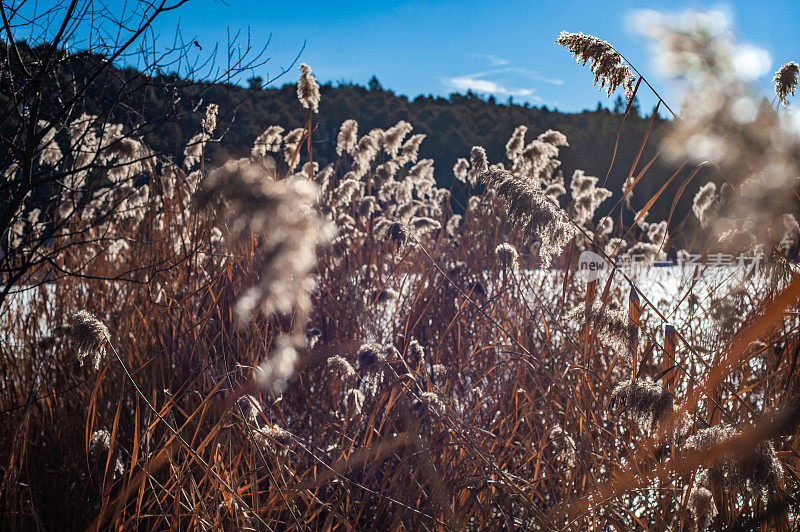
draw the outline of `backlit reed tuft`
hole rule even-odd
[[[212,103],[207,106],[205,116],[202,121],[203,130],[210,135],[216,130],[218,111],[219,109],[217,104]]]
[[[525,145],[525,136],[528,130],[527,126],[521,125],[516,127],[512,135],[506,145],[506,155],[508,159],[513,161],[516,157],[520,155]]]
[[[617,385],[612,393],[610,404],[612,408],[620,408],[631,414],[643,429],[652,429],[674,409],[674,397],[668,391],[664,390],[661,384],[646,378],[626,381]]]
[[[469,184],[473,186],[477,183],[479,174],[488,171],[489,166],[486,152],[484,148],[480,146],[473,146],[470,152],[470,167],[467,176]]]
[[[711,481],[725,488],[735,488],[755,496],[766,496],[778,486],[779,479],[783,478],[783,469],[772,442],[766,439],[760,442],[743,456],[735,456],[731,453],[723,451],[711,457],[708,472]],[[740,430],[732,425],[719,424],[714,426],[698,430],[696,434],[688,438],[685,443],[687,449],[705,452],[720,445],[724,448],[726,442],[740,435]]]
[[[236,405],[240,413],[249,424],[255,427],[258,427],[260,423],[260,418],[265,414],[259,400],[253,396],[248,394],[241,397],[236,401]]]
[[[374,196],[367,196],[362,198],[356,210],[357,213],[360,218],[369,219],[376,211],[379,207],[377,200]]]
[[[105,352],[106,343],[110,338],[109,332],[106,326],[90,313],[83,310],[74,315],[71,333],[76,344],[77,358],[81,365],[88,364],[98,370],[102,358]]]
[[[359,349],[356,358],[357,366],[359,371],[369,371],[374,369],[385,360],[385,356],[383,346],[377,343],[365,343]]]
[[[502,270],[514,274],[516,274],[519,268],[519,255],[515,247],[506,242],[498,245],[495,249],[495,256]]]
[[[412,340],[408,346],[405,359],[407,363],[412,369],[417,370],[425,366],[425,351],[421,344],[416,340]]]
[[[798,72],[800,69],[797,62],[790,62],[781,66],[775,74],[773,79],[776,94],[781,103],[788,106],[787,97],[790,93],[794,97],[798,81]]]
[[[572,177],[570,185],[573,202],[572,208],[573,212],[573,220],[580,225],[584,225],[592,220],[596,210],[602,202],[612,196],[611,191],[601,187],[596,187],[599,178],[587,175],[581,170],[576,170]]]
[[[613,219],[609,216],[605,216],[601,218],[597,225],[596,232],[597,236],[602,237],[606,237],[610,235],[613,231],[614,225]]]
[[[402,146],[403,141],[407,134],[411,132],[413,128],[410,123],[402,120],[395,125],[386,130],[384,138],[383,148],[386,154],[392,157],[396,157]]]
[[[284,128],[280,126],[269,126],[262,134],[257,137],[251,150],[252,157],[265,157],[268,152],[275,152],[280,151],[280,147],[283,139],[282,134],[284,132]]]
[[[310,110],[314,113],[318,113],[318,108],[320,100],[320,95],[319,84],[313,75],[311,75],[311,67],[303,62],[300,66],[301,73],[297,87],[297,95],[300,102],[303,107]]]
[[[635,79],[631,71],[620,54],[607,42],[593,36],[580,33],[570,33],[562,30],[555,42],[567,48],[580,64],[589,63],[591,69],[595,76],[594,84],[599,84],[600,89],[606,88],[607,95],[610,96],[618,87],[623,86],[629,100],[632,96]]]
[[[479,174],[479,179],[495,192],[500,200],[505,206],[508,219],[522,230],[524,236],[529,239],[538,238],[542,241],[539,253],[541,262],[544,267],[549,267],[554,257],[560,254],[563,249],[576,235],[577,231],[568,221],[564,212],[549,199],[533,182],[516,176],[505,170],[491,170]]]
[[[453,173],[455,178],[459,181],[463,183],[467,182],[468,173],[469,169],[469,161],[463,158],[458,158],[453,168]]]
[[[110,480],[115,479],[123,474],[125,469],[124,465],[116,452],[110,457],[108,456],[111,449],[111,434],[107,429],[103,428],[92,433],[89,444],[88,457],[90,472],[97,486],[100,487],[105,483],[106,477]],[[106,470],[107,464],[111,475],[110,478],[106,476]]]
[[[702,227],[707,227],[716,215],[717,191],[716,185],[711,181],[702,186],[694,197],[692,205],[693,212],[700,222]]]
[[[264,451],[273,454],[284,454],[287,450],[288,446],[292,441],[292,437],[290,433],[278,425],[271,425],[253,431],[254,442]]]
[[[441,223],[428,217],[413,217],[409,225],[414,229],[416,235],[419,236],[441,229]]]
[[[403,143],[399,156],[405,163],[412,163],[417,161],[420,146],[426,135],[422,134],[415,134]]]
[[[435,412],[438,416],[444,416],[446,412],[446,408],[440,397],[436,393],[432,392],[425,392],[420,395],[420,400],[424,403],[429,407],[431,411]]]
[[[283,138],[283,156],[285,161],[289,167],[289,171],[293,171],[299,162],[299,153],[301,142],[305,133],[304,128],[295,128],[287,133]]]
[[[567,138],[564,134],[555,130],[549,129],[538,136],[537,139],[542,142],[549,144],[556,147],[565,147],[569,145]]]
[[[364,185],[360,180],[352,178],[346,178],[341,181],[334,192],[334,196],[336,204],[341,207],[344,207],[351,203],[354,199],[360,199],[362,189]]]
[[[353,367],[345,358],[340,355],[336,355],[327,359],[327,367],[332,371],[336,373],[343,378],[347,378],[356,377],[357,375]]]
[[[627,359],[631,359],[635,346],[636,331],[630,323],[622,310],[618,308],[613,308],[609,305],[605,305],[596,300],[590,309],[585,305],[579,306],[571,311],[568,316],[571,319],[578,319],[582,313],[585,318],[588,327],[594,327],[597,338],[604,346],[614,349],[620,355]]]
[[[356,120],[352,119],[348,119],[343,122],[337,136],[337,140],[336,153],[340,156],[344,154],[351,154],[353,153],[358,141],[358,124]]]
[[[347,417],[352,419],[354,417],[361,415],[365,401],[365,396],[358,388],[352,388],[347,390],[344,396],[343,406],[344,406]]]
[[[404,223],[397,221],[392,221],[383,217],[378,217],[374,227],[376,236],[381,239],[387,239],[391,241],[397,246],[399,247],[406,243],[409,237],[409,229]]]
[[[445,229],[447,234],[452,238],[454,238],[458,232],[460,226],[463,218],[462,215],[456,214],[451,216],[446,223]]]
[[[695,523],[694,531],[701,532],[707,530],[717,512],[713,499],[713,494],[707,487],[700,485],[696,479],[688,498],[688,508],[691,516]]]
[[[306,349],[312,349],[321,342],[322,338],[322,332],[319,328],[315,327],[310,327],[305,330],[306,344]]]

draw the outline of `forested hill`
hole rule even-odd
[[[342,122],[350,117],[357,120],[362,134],[373,128],[386,128],[403,119],[414,125],[414,132],[427,134],[420,150],[420,157],[431,158],[436,162],[436,177],[440,184],[449,185],[456,158],[468,156],[471,146],[484,146],[492,163],[505,158],[505,145],[516,125],[528,125],[528,140],[548,129],[557,129],[567,135],[569,147],[562,149],[560,158],[564,175],[568,178],[576,168],[605,180],[613,156],[614,164],[606,186],[616,195],[598,210],[602,214],[613,205],[634,162],[647,132],[652,111],[640,113],[636,104],[622,123],[625,107],[619,98],[610,110],[599,103],[595,110],[576,113],[563,113],[543,107],[535,107],[481,98],[473,94],[452,94],[448,98],[425,96],[410,99],[383,88],[374,78],[367,87],[352,84],[326,85],[321,87],[322,99],[314,124],[314,160],[326,163],[335,155],[336,134]],[[288,84],[276,89],[248,89],[225,85],[206,86],[195,115],[160,127],[150,143],[168,153],[180,153],[186,140],[197,132],[205,103],[220,104],[220,131],[226,131],[221,141],[214,149],[213,158],[219,160],[222,155],[244,155],[258,135],[270,125],[280,125],[286,129],[302,126],[306,115],[297,102],[295,84]],[[639,209],[678,168],[660,156],[647,170],[635,191],[633,206]],[[647,165],[658,151],[659,140],[666,121],[656,116],[646,144],[637,164],[637,172]],[[673,196],[686,176],[678,175],[651,212],[654,218],[663,219],[668,216]],[[679,203],[677,212],[679,221],[688,207],[695,187],[689,187]],[[682,174],[688,175],[691,169],[684,168]]]

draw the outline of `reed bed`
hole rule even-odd
[[[455,164],[453,184],[470,199],[460,206],[433,179],[433,161],[417,158],[421,137],[405,122],[362,133],[352,119],[341,125],[336,161],[324,167],[314,160],[312,138],[320,91],[309,67],[303,64],[297,93],[307,126],[289,132],[273,125],[254,141],[251,156],[206,169],[203,147],[214,140],[216,109],[212,103],[181,163],[141,150],[146,181],[116,195],[105,219],[74,215],[69,228],[48,244],[64,248],[56,261],[43,262],[5,304],[0,331],[2,383],[0,458],[3,529],[301,529],[792,530],[798,525],[798,299],[800,283],[794,269],[798,236],[791,198],[768,213],[753,210],[757,177],[777,159],[794,179],[796,141],[771,108],[725,131],[727,141],[750,139],[758,159],[717,151],[717,186],[692,182],[702,161],[679,138],[715,134],[701,109],[687,110],[667,143],[670,152],[688,160],[678,178],[695,198],[695,209],[661,221],[646,221],[651,203],[632,206],[629,191],[647,176],[647,161],[636,162],[623,191],[608,191],[603,180],[577,172],[567,179],[559,172],[558,153],[570,141],[559,132],[518,129],[510,134],[505,161],[489,161],[480,146]],[[636,254],[652,261],[725,252],[730,241],[752,243],[769,258],[755,274],[707,283],[705,266],[687,265],[664,299],[652,301],[638,279],[613,266]],[[562,34],[558,40],[593,69],[602,88],[639,90],[638,75],[608,43],[577,34]],[[662,22],[662,41],[673,54],[706,54],[703,38]],[[593,281],[577,270],[582,250],[607,260],[608,273]],[[704,82],[726,73],[724,57],[716,57]],[[35,234],[36,224],[25,218],[17,234],[21,241]],[[616,202],[609,216],[599,219],[595,211],[604,202]],[[796,65],[775,77],[796,85]],[[681,232],[688,244],[677,250],[668,235]],[[679,37],[698,46],[671,49]],[[767,156],[759,141],[770,126]],[[744,84],[718,89],[746,94]],[[725,123],[725,105],[710,118]],[[781,103],[795,89],[780,87]],[[797,188],[787,176],[780,187]]]

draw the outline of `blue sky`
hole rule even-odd
[[[588,68],[578,66],[569,54],[553,42],[561,30],[590,33],[613,43],[668,99],[677,99],[667,80],[661,78],[653,67],[645,41],[631,30],[630,17],[635,10],[645,8],[674,12],[689,8],[715,8],[729,11],[740,39],[767,51],[771,60],[770,73],[789,60],[800,60],[800,3],[796,0],[774,1],[734,1],[719,3],[616,0],[603,2],[578,0],[544,1],[423,1],[265,2],[246,0],[191,0],[185,7],[162,18],[156,28],[164,44],[168,44],[179,21],[185,40],[196,38],[206,51],[216,43],[225,44],[227,32],[249,31],[253,42],[260,45],[273,36],[267,52],[271,60],[253,73],[268,78],[290,63],[306,42],[300,60],[311,65],[320,81],[366,83],[374,73],[385,87],[410,97],[421,94],[446,95],[471,89],[504,101],[511,95],[515,100],[571,112],[596,106],[599,99],[609,106],[613,101],[595,89]],[[641,94],[642,108],[648,110],[656,102],[651,96]],[[119,9],[122,0],[111,0],[112,9]],[[762,82],[766,91],[770,86],[768,73]],[[284,76],[278,84],[292,80]],[[676,109],[680,102],[669,102]]]

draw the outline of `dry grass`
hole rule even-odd
[[[532,237],[511,224],[495,192],[472,197],[457,231],[408,229],[398,212],[382,214],[397,228],[378,234],[378,214],[359,215],[359,198],[337,201],[337,186],[358,163],[344,156],[337,162],[317,208],[341,227],[332,245],[318,248],[310,314],[256,315],[241,328],[234,311],[237,298],[256,283],[264,238],[255,233],[218,247],[211,236],[219,219],[208,210],[184,210],[179,202],[148,203],[145,221],[165,212],[166,224],[142,224],[130,238],[130,251],[113,260],[102,254],[74,275],[54,275],[72,269],[70,256],[39,271],[40,284],[20,294],[2,316],[0,448],[3,529],[473,529],[692,530],[699,518],[693,491],[701,471],[736,462],[771,440],[782,472],[762,488],[745,473],[738,482],[711,482],[716,528],[789,530],[797,525],[798,456],[796,397],[800,278],[777,270],[768,283],[754,284],[708,298],[696,290],[694,278],[679,286],[672,301],[652,302],[628,282],[589,283],[574,274],[580,242],[571,242],[556,263],[564,272],[542,275]],[[254,385],[254,370],[274,348],[280,334],[314,328],[285,391],[277,397]],[[615,387],[632,379],[657,381],[670,398],[658,419],[645,422],[610,403]],[[74,315],[87,309],[109,328],[110,340],[98,370],[76,364],[77,341],[69,334]],[[743,427],[738,436],[699,450],[686,446],[686,437],[721,422]],[[196,178],[174,167],[170,174],[151,176],[152,199],[167,178],[177,184],[176,199],[192,195]],[[457,205],[427,197],[416,214],[446,227]],[[521,251],[519,271],[495,258],[495,249],[506,241]],[[372,180],[380,155],[359,178],[367,192],[379,190]],[[335,372],[326,361],[339,354],[357,373]],[[292,168],[312,145],[302,140],[286,160]],[[647,394],[626,401],[647,412]],[[424,190],[425,177],[410,172],[415,185]],[[645,240],[645,231],[634,230],[628,241]],[[585,237],[593,225],[574,225]],[[313,130],[310,118],[303,139]]]

